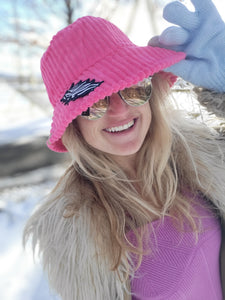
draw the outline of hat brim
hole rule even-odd
[[[97,62],[84,71],[78,78],[74,78],[72,82],[76,83],[81,80],[94,79],[97,81],[103,81],[103,83],[87,95],[81,98],[76,99],[76,101],[71,101],[68,105],[64,105],[60,100],[56,105],[54,109],[51,131],[47,144],[50,149],[57,152],[66,152],[67,150],[63,144],[61,138],[67,127],[73,120],[89,107],[99,100],[116,92],[125,88],[133,85],[147,77],[152,75],[184,59],[186,55],[182,52],[177,52],[162,48],[148,46],[144,47],[139,47],[133,44],[128,47],[126,46],[118,48],[117,52],[113,52]],[[170,79],[171,86],[174,83],[176,76],[171,74]],[[68,85],[69,87],[72,83],[71,81]]]

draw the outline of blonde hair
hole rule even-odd
[[[63,199],[63,212],[65,219],[82,216],[82,210],[85,206],[89,211],[91,231],[91,235],[97,250],[98,256],[107,261],[112,270],[118,271],[121,280],[126,281],[136,267],[140,264],[144,250],[143,242],[148,234],[145,225],[155,219],[162,218],[167,215],[171,216],[181,229],[184,220],[188,221],[194,233],[198,231],[198,223],[196,223],[196,215],[191,202],[197,192],[209,198],[218,209],[221,215],[225,216],[225,168],[220,145],[223,141],[203,125],[182,117],[172,108],[168,99],[169,87],[168,83],[159,73],[153,76],[153,93],[150,103],[152,114],[152,119],[150,127],[144,142],[140,150],[137,154],[136,167],[136,180],[130,180],[125,172],[105,153],[93,148],[85,142],[79,130],[76,120],[68,126],[62,140],[71,155],[72,163],[58,183],[49,198],[51,205],[56,201]],[[34,221],[44,210],[42,206],[28,223],[26,230],[26,236],[32,233]],[[136,243],[132,243],[126,235],[132,230],[135,234]],[[131,252],[138,257],[137,265],[133,266],[130,257]]]

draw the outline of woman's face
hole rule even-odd
[[[93,120],[89,120],[82,117],[81,116],[77,117],[77,122],[81,132],[86,142],[96,149],[115,156],[128,156],[136,154],[142,145],[150,125],[151,121],[151,110],[148,102],[141,106],[136,107],[128,105],[122,100],[118,94],[113,94],[110,98],[110,102],[107,110],[101,119]]]

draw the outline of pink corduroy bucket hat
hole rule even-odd
[[[124,33],[114,25],[108,21],[98,17],[87,16],[80,18],[70,25],[58,32],[53,38],[49,46],[41,59],[41,70],[44,83],[51,103],[54,109],[50,135],[47,144],[52,151],[63,152],[67,151],[62,142],[61,138],[67,127],[74,119],[89,107],[99,100],[134,84],[153,74],[162,70],[176,63],[185,58],[185,54],[181,52],[176,52],[169,50],[150,46],[140,47],[132,43]],[[175,81],[176,77],[171,74],[170,80],[172,84]]]

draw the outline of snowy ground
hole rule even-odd
[[[50,292],[41,268],[38,262],[34,265],[33,257],[29,246],[24,250],[22,246],[22,233],[25,222],[28,218],[36,204],[42,200],[52,187],[54,184],[54,180],[50,180],[43,183],[35,183],[24,186],[12,186],[5,189],[0,192],[1,205],[0,220],[0,226],[1,230],[0,241],[1,248],[0,249],[0,291],[1,299],[6,300],[51,300],[56,299]]]

